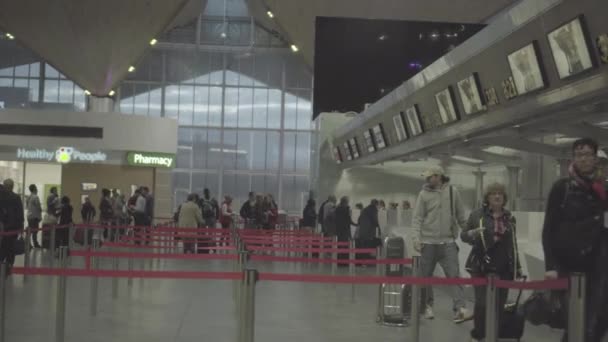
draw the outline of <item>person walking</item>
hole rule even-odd
[[[444,173],[443,169],[439,167],[432,167],[423,173],[426,182],[417,198],[412,220],[414,249],[421,254],[420,259],[421,277],[431,277],[437,264],[439,264],[448,278],[460,278],[459,255],[459,248],[456,244],[456,240],[460,234],[459,229],[466,224],[463,205],[458,190],[449,184],[450,179]],[[453,301],[454,323],[460,323],[473,318],[466,308],[464,296],[464,290],[462,286],[455,286],[452,293]],[[432,297],[430,287],[423,292],[422,297],[426,305],[424,314],[427,319],[434,318]]]
[[[543,248],[545,256],[546,278],[551,279],[568,276],[572,273],[583,273],[586,277],[585,341],[567,341],[567,332],[563,337],[563,342],[595,342],[604,341],[608,336],[608,269],[605,264],[608,258],[608,195],[605,176],[598,167],[598,143],[590,138],[583,138],[575,141],[572,146],[573,162],[569,168],[569,175],[555,182],[549,194],[542,235]]]
[[[508,199],[505,186],[497,182],[488,186],[484,196],[483,206],[470,213],[466,226],[461,233],[462,241],[471,245],[472,249],[466,261],[465,268],[473,278],[486,277],[490,274],[494,274],[501,280],[513,280],[522,276],[521,266],[519,261],[515,218],[505,207]],[[474,320],[474,327],[471,332],[472,342],[478,342],[485,339],[486,287],[477,286],[473,288],[475,293]],[[498,289],[498,320],[500,323],[508,293],[508,289]]]
[[[38,241],[38,232],[40,223],[42,219],[42,209],[39,197],[38,196],[38,190],[35,184],[31,184],[29,187],[30,195],[27,200],[26,204],[27,210],[27,216],[28,228],[30,229],[31,241],[34,248],[42,248]],[[30,243],[28,240],[26,243]]]

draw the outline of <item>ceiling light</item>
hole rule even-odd
[[[87,90],[84,90],[85,95],[90,96],[91,94],[91,92]]]
[[[269,18],[274,18],[274,13],[270,10],[269,10],[266,12]]]
[[[156,45],[157,41],[157,39],[153,38],[150,42],[149,44],[152,46]]]
[[[111,90],[108,94],[108,96],[114,96],[115,95],[115,91],[113,90]]]
[[[291,45],[291,50],[294,52],[298,52],[299,50],[299,48],[294,44]]]
[[[378,40],[383,41],[389,38],[388,37],[388,36],[384,34],[380,35],[378,38]]]
[[[225,39],[227,36],[228,35],[224,32],[223,32],[220,34],[221,38]]]
[[[474,158],[467,157],[459,155],[454,155],[450,157],[452,158],[452,159],[465,162],[474,163],[483,163],[483,160],[478,159]]]
[[[12,34],[8,33],[6,33],[6,37],[10,40],[14,40],[15,38]]]
[[[128,71],[130,73],[134,71],[135,71],[135,67],[133,66],[129,66]]]

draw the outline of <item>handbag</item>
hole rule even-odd
[[[562,304],[561,294],[551,291],[543,290],[545,291],[536,291],[523,303],[523,312],[526,320],[534,325],[547,325],[552,328],[557,329],[563,329],[566,327],[565,316],[565,309]]]
[[[470,253],[465,263],[465,267],[468,272],[472,274],[485,274],[492,273],[493,269],[491,265],[491,260],[487,252],[487,247],[485,243],[485,238],[482,236],[479,237],[482,242],[482,250],[477,249],[473,248]],[[479,228],[483,228],[483,217],[481,217],[479,221]]]
[[[14,249],[14,255],[16,255],[16,256],[25,254],[25,241],[22,236],[20,236],[15,240]]]

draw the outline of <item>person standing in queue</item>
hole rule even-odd
[[[204,222],[201,211],[197,203],[198,196],[195,194],[189,194],[185,203],[181,204],[178,213],[178,220],[177,224],[179,228],[192,230],[192,233],[179,233],[184,235],[184,254],[192,253],[193,254],[197,254],[198,245],[195,238],[186,235],[196,235],[197,233],[196,229],[204,224]]]
[[[38,196],[38,190],[35,184],[31,184],[29,187],[30,195],[27,200],[26,204],[27,208],[27,217],[28,227],[30,230],[31,238],[31,242],[34,248],[42,248],[38,241],[38,231],[40,223],[42,219],[42,209],[39,197]],[[30,243],[29,241],[25,243]]]
[[[378,220],[380,202],[374,198],[368,206],[361,211],[358,221],[358,228],[356,232],[356,248],[375,248],[379,246],[379,243],[377,239],[377,231],[380,231],[379,218]],[[369,254],[363,254],[357,253],[357,259],[369,259],[373,257]]]
[[[69,226],[73,224],[73,208],[71,204],[70,198],[67,196],[63,196],[61,199],[61,205],[59,213],[59,220],[58,224],[63,228],[57,230],[56,235],[56,249],[55,254],[57,258],[59,256],[58,249],[63,246],[69,246],[70,232]]]
[[[244,228],[249,229],[254,227],[255,221],[255,214],[256,196],[255,192],[249,192],[248,196],[248,200],[242,205],[239,213],[244,222]]]
[[[135,205],[132,210],[134,219],[134,230],[136,237],[140,238],[140,239],[145,237],[141,234],[144,229],[146,224],[146,198],[142,193],[140,189],[135,191],[136,198]],[[142,245],[141,239],[135,242]]]
[[[490,274],[494,274],[502,280],[513,280],[522,276],[521,266],[519,261],[515,218],[505,207],[507,200],[507,195],[505,186],[497,182],[488,186],[484,196],[483,206],[471,212],[466,225],[461,234],[461,239],[466,243],[472,245],[472,249],[467,259],[465,267],[473,278],[486,277]],[[472,342],[477,342],[485,339],[486,287],[477,285],[474,289],[475,294],[474,319],[474,327],[471,333]],[[498,308],[504,308],[508,294],[508,289],[498,289]],[[499,310],[498,315],[498,320],[500,323],[503,310]]]
[[[336,199],[335,195],[330,195],[325,203],[321,208],[320,213],[322,216],[321,227],[322,233],[324,237],[332,237],[336,235],[335,219]]]
[[[573,162],[569,168],[569,176],[555,182],[549,194],[542,235],[542,240],[545,257],[546,278],[551,279],[568,276],[572,273],[582,273],[586,276],[585,331],[585,341],[568,341],[569,342],[595,342],[604,341],[608,336],[608,269],[605,264],[608,259],[608,198],[605,177],[598,166],[598,143],[590,138],[583,138],[575,141],[572,146]],[[567,342],[567,334],[564,334],[562,341]]]
[[[356,225],[352,219],[352,213],[351,209],[349,205],[349,199],[346,195],[340,199],[339,205],[335,208],[335,220],[336,234],[338,242],[350,242],[352,238],[351,235],[351,225]],[[338,253],[338,260],[349,260],[349,254],[347,253]],[[350,265],[345,262],[339,262],[337,267],[347,267]],[[344,249],[348,249],[348,246],[341,246],[338,248]]]
[[[220,222],[222,229],[228,229],[232,227],[233,221],[232,197],[227,195],[225,198],[224,202],[222,204],[221,209]]]
[[[301,228],[305,230],[310,232],[314,232],[314,229],[317,223],[316,203],[314,199],[309,199],[303,211],[302,221]]]
[[[111,193],[109,189],[104,188],[102,191],[102,195],[99,206],[100,218],[100,224],[105,227],[110,227],[114,216],[112,204],[111,197],[110,198]],[[108,228],[103,228],[103,238],[106,239],[108,238]]]
[[[449,184],[449,177],[445,176],[443,169],[439,167],[432,167],[423,173],[426,183],[418,196],[413,214],[412,224],[413,228],[413,241],[415,250],[420,252],[420,271],[422,277],[431,277],[438,262],[448,278],[460,278],[459,255],[459,248],[455,241],[460,234],[460,228],[466,224],[463,205],[458,190]],[[454,323],[460,323],[473,318],[466,308],[463,286],[455,286],[453,296]],[[428,319],[434,319],[432,294],[429,286],[423,293],[422,297],[426,306],[424,316]]]
[[[7,272],[8,277],[15,261],[15,245],[18,238],[18,232],[22,232],[24,225],[24,212],[21,197],[13,192],[14,182],[12,179],[5,179],[0,190],[0,220],[1,224],[1,232],[16,233],[13,235],[0,236],[0,262],[6,262],[8,267]]]

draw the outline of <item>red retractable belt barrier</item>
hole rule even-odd
[[[238,272],[210,272],[176,271],[129,271],[97,270],[75,269],[36,268],[29,268],[15,267],[11,269],[12,274],[29,275],[56,276],[81,277],[94,277],[117,278],[139,278],[162,279],[197,279],[220,280],[242,280],[242,273]]]
[[[496,287],[499,288],[510,289],[533,290],[566,290],[569,288],[569,284],[568,279],[557,279],[553,280],[531,281],[522,282],[501,280],[496,280]]]
[[[248,245],[258,246],[271,245],[287,245],[290,247],[298,248],[310,247],[320,248],[321,247],[335,247],[342,246],[347,247],[350,245],[349,242],[314,242],[312,241],[306,244],[301,242],[298,243],[286,241],[284,242],[270,241],[272,240],[264,241],[250,241],[244,240],[243,242]]]
[[[97,252],[71,251],[70,256],[85,257],[116,258],[128,258],[151,259],[159,258],[160,259],[198,260],[237,260],[238,256],[234,254],[171,254],[149,253],[139,252],[135,253],[121,252],[105,252],[101,251]]]
[[[252,246],[247,246],[247,249],[251,251],[258,251],[281,252],[286,252],[305,253],[309,252],[318,253],[339,253],[344,254],[349,253],[364,254],[368,254],[375,253],[377,249],[365,249],[361,248],[357,249],[335,248],[330,249],[312,248],[282,248],[274,247]]]
[[[345,276],[298,274],[287,274],[265,273],[260,273],[259,278],[260,281],[274,281],[295,282],[318,283],[378,284],[401,284],[422,285],[426,286],[433,285],[445,285],[449,286],[458,285],[462,285],[483,286],[487,284],[486,278],[428,278],[406,277],[387,277],[367,276],[363,277],[359,276]]]
[[[124,243],[104,242],[103,245],[105,247],[131,248],[140,249],[174,249],[179,247],[173,246],[148,245],[140,245],[129,243]],[[236,248],[232,246],[212,246],[208,247],[202,247],[198,249],[215,250],[235,250]]]
[[[385,265],[411,265],[413,261],[412,259],[382,259],[378,260],[374,259],[357,260],[343,259],[330,259],[324,258],[320,259],[314,258],[292,257],[283,257],[264,255],[251,255],[249,260],[256,261],[265,261],[288,262],[316,263],[331,264],[351,264],[374,265],[378,264]]]

